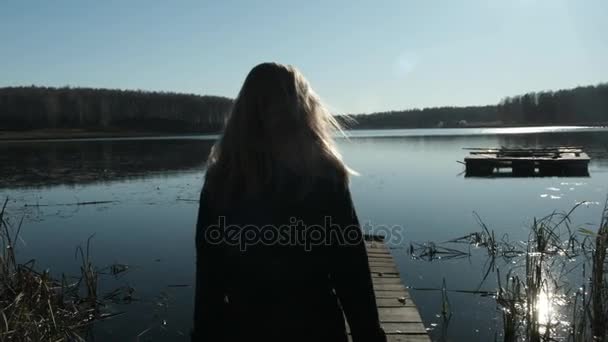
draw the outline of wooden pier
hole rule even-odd
[[[390,251],[385,244],[382,237],[370,235],[366,235],[366,244],[378,310],[381,323],[387,336],[388,342],[431,342],[419,313],[400,277]]]
[[[588,169],[590,158],[581,148],[575,147],[550,147],[548,148],[472,148],[469,156],[465,157],[466,172],[466,176],[498,176],[500,175],[520,177],[538,176],[589,176]],[[505,169],[511,172],[504,173]]]

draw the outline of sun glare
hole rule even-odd
[[[553,323],[555,314],[555,310],[553,306],[552,294],[543,289],[537,299],[536,304],[536,308],[539,327],[539,333],[544,334],[547,328]]]
[[[536,306],[538,314],[539,323],[542,325],[545,325],[551,321],[552,317],[552,307],[550,295],[543,290],[537,300]]]

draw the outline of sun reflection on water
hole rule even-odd
[[[538,320],[540,333],[544,334],[548,325],[550,325],[553,321],[553,314],[554,310],[552,302],[551,293],[543,290],[538,297],[535,305],[537,313]]]
[[[535,308],[537,316],[539,333],[542,335],[546,333],[548,328],[552,330],[557,329],[565,329],[567,330],[570,325],[569,321],[561,310],[562,307],[568,305],[568,301],[565,295],[556,293],[548,289],[544,288],[538,297],[535,304]]]

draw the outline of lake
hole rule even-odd
[[[581,201],[589,201],[573,213],[573,225],[597,226],[608,190],[608,129],[576,127],[410,130],[365,130],[349,132],[350,139],[337,139],[346,163],[361,174],[351,180],[351,190],[363,227],[394,226],[404,238],[390,247],[404,279],[433,338],[437,340],[444,336],[453,341],[474,340],[493,340],[502,323],[493,298],[459,292],[448,292],[452,317],[447,327],[440,317],[442,298],[439,290],[444,279],[449,290],[496,290],[496,275],[491,275],[483,282],[487,261],[483,253],[473,250],[468,258],[425,261],[408,255],[410,243],[442,242],[481,230],[473,213],[477,213],[491,230],[514,241],[527,239],[531,222],[556,210],[567,211]],[[130,304],[116,304],[113,310],[126,312],[121,316],[101,323],[94,329],[97,340],[135,340],[140,333],[142,340],[187,341],[191,324],[195,253],[193,240],[199,192],[203,182],[205,159],[217,136],[181,136],[156,138],[60,140],[52,141],[0,142],[0,198],[10,197],[9,210],[14,219],[26,215],[17,252],[21,261],[36,259],[38,266],[54,273],[77,274],[79,265],[74,250],[91,236],[91,255],[97,266],[120,263],[129,265],[129,271],[116,279],[108,275],[103,287],[128,285],[134,288],[136,301]],[[464,178],[462,161],[467,153],[463,147],[540,146],[574,145],[584,147],[592,158],[589,168],[590,176],[578,178]],[[110,201],[94,205],[76,206],[66,204],[92,201]]]

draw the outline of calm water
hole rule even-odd
[[[440,323],[441,297],[440,292],[415,290],[425,288],[440,288],[444,277],[450,290],[476,290],[483,278],[485,258],[474,250],[471,258],[430,262],[412,259],[407,253],[410,242],[445,241],[480,229],[473,215],[476,211],[491,229],[514,240],[526,239],[531,220],[557,210],[568,210],[581,200],[590,203],[579,208],[573,218],[576,224],[598,224],[602,205],[608,190],[608,129],[558,128],[355,131],[350,140],[339,139],[339,145],[347,163],[361,174],[352,180],[352,191],[361,222],[373,225],[398,225],[406,238],[392,249],[405,282],[413,288],[411,292],[434,339],[439,339],[447,332],[448,340],[492,340],[500,323],[493,299],[453,291],[449,296],[453,316],[447,327]],[[174,138],[22,142],[0,142],[0,197],[11,198],[10,209],[14,216],[27,215],[18,254],[23,261],[35,258],[39,266],[57,273],[75,274],[79,268],[73,251],[92,235],[92,253],[95,264],[102,266],[117,262],[131,265],[130,271],[119,279],[105,278],[106,288],[128,284],[136,289],[137,303],[118,305],[113,309],[126,312],[122,317],[103,322],[95,332],[97,340],[135,340],[137,335],[149,329],[142,337],[151,340],[186,341],[191,322],[194,272],[194,231],[197,203],[189,200],[197,199],[203,179],[205,158],[216,136]],[[519,146],[552,146],[557,145],[584,145],[592,155],[589,178],[463,178],[463,165],[456,162],[466,155],[463,147]],[[84,206],[58,206],[84,201],[116,201],[108,204]],[[495,276],[490,276],[481,289],[495,290]]]

